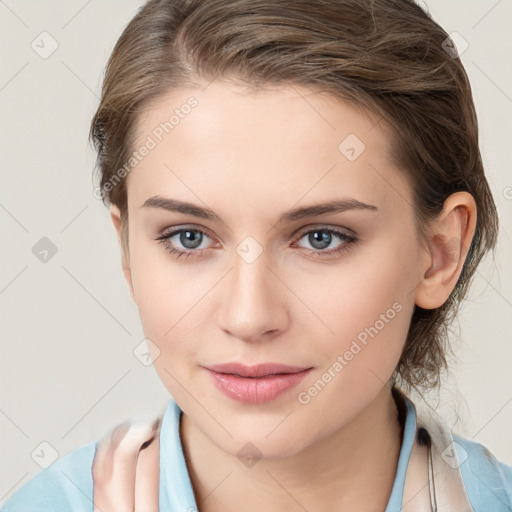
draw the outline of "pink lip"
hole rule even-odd
[[[261,404],[272,400],[299,384],[312,368],[296,367],[274,363],[269,363],[252,366],[248,366],[238,363],[230,363],[209,366],[205,368],[211,376],[217,388],[230,398],[246,404]]]

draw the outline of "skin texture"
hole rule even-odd
[[[250,93],[234,83],[216,81],[202,89],[174,90],[154,103],[140,118],[135,147],[140,147],[157,126],[194,95],[199,104],[152,149],[128,176],[129,247],[122,254],[122,266],[133,298],[136,303],[158,376],[183,411],[180,433],[199,511],[358,510],[383,511],[393,484],[401,442],[401,430],[389,382],[404,345],[414,305],[433,309],[445,302],[456,283],[475,229],[476,213],[474,200],[467,192],[451,195],[439,217],[431,222],[431,238],[424,245],[417,236],[411,187],[401,171],[393,167],[388,153],[390,133],[385,124],[358,107],[325,94],[294,85]],[[218,391],[202,366],[236,361],[251,365],[268,361],[313,368],[301,384],[270,402],[258,405],[239,404]],[[352,199],[372,205],[377,209],[353,209],[290,222],[277,223],[284,211],[335,199]],[[151,196],[177,199],[214,210],[224,222],[141,206]],[[177,233],[167,243],[180,249],[204,253],[176,259],[157,238],[180,226],[206,232],[198,249],[189,249]],[[371,325],[377,333],[332,376],[335,363]],[[352,161],[338,146],[353,133],[366,148]],[[331,380],[305,404],[297,399],[331,368]],[[236,454],[250,442],[257,462],[249,467]],[[118,466],[131,468],[130,483],[136,466],[135,446]],[[113,204],[110,215],[121,240],[120,212]],[[324,232],[327,227],[358,238],[354,243]],[[236,249],[250,246],[250,255],[259,254],[250,264]],[[312,232],[327,235],[326,249],[315,243]],[[116,446],[104,442],[104,452],[114,459]],[[105,512],[112,510],[95,495],[95,504]],[[133,493],[133,482],[117,492]],[[157,452],[149,465],[158,465]],[[251,245],[240,244],[251,236]]]

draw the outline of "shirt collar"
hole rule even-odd
[[[172,397],[164,414],[160,431],[160,468],[159,509],[165,511],[197,512],[197,507],[185,459],[179,430],[182,411]],[[398,462],[396,475],[388,503],[385,512],[395,512],[401,510],[404,491],[406,473],[416,433],[416,416],[415,409],[412,403],[406,396],[402,395],[406,408],[403,439]]]
[[[385,512],[394,512],[401,511],[404,492],[407,469],[416,435],[417,425],[416,411],[412,403],[406,395],[398,393],[402,399],[405,406],[405,420],[403,430],[403,439],[398,461],[397,469],[395,479]]]
[[[160,433],[160,464],[159,509],[163,511],[197,512],[197,507],[183,451],[179,429],[182,411],[172,397],[164,413]]]

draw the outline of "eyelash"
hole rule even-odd
[[[199,257],[209,249],[189,250],[184,250],[178,249],[173,245],[171,245],[169,240],[174,236],[185,231],[191,231],[205,235],[211,238],[205,230],[189,227],[184,227],[174,230],[169,233],[164,233],[156,239],[163,245],[165,250],[176,258],[184,257],[185,259]],[[347,234],[329,227],[321,227],[302,232],[296,239],[297,242],[310,233],[321,232],[329,233],[338,237],[344,242],[336,249],[330,251],[326,251],[311,249],[306,249],[306,251],[315,255],[324,255],[331,256],[335,254],[340,254],[349,249],[352,245],[358,241],[357,236]]]
[[[209,237],[208,233],[200,229],[184,227],[174,230],[169,233],[165,233],[155,239],[163,245],[165,250],[177,258],[185,257],[186,258],[200,256],[209,249],[191,250],[181,250],[170,244],[170,238],[182,232],[189,231],[202,234]],[[300,240],[306,235],[316,232],[326,232],[338,236],[344,242],[336,249],[329,251],[306,249],[306,251],[315,255],[321,254],[330,256],[335,254],[339,254],[349,249],[349,247],[358,241],[356,236],[347,234],[329,227],[321,227],[301,232],[296,241]]]

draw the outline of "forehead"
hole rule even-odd
[[[150,195],[168,193],[175,198],[177,187],[192,200],[194,192],[218,191],[222,196],[241,201],[266,197],[274,202],[285,196],[286,204],[295,203],[305,196],[312,201],[318,197],[365,194],[364,199],[371,202],[388,193],[390,188],[406,186],[401,175],[393,166],[390,154],[391,131],[387,125],[365,109],[324,92],[320,92],[298,85],[276,86],[257,91],[250,91],[232,83],[214,81],[202,88],[175,89],[153,102],[138,119],[135,150],[145,145],[151,148],[128,176],[128,192],[139,202]]]

